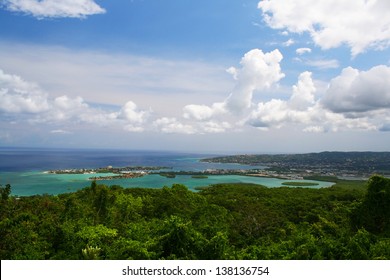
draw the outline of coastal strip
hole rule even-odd
[[[131,166],[121,167],[105,166],[107,167],[93,168],[83,168],[61,169],[45,171],[44,173],[51,174],[67,174],[71,175],[78,174],[111,174],[106,176],[102,175],[98,176],[93,176],[89,177],[89,180],[102,180],[125,179],[138,178],[149,174],[158,171],[171,169],[171,167],[159,166]],[[110,175],[115,174],[117,175]]]
[[[145,172],[133,172],[131,173],[123,173],[119,175],[107,176],[94,176],[89,178],[89,180],[97,181],[98,180],[104,180],[123,179],[129,179],[142,177],[148,174]]]

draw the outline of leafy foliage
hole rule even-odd
[[[0,186],[0,195],[2,200],[7,200],[11,192],[11,188],[10,184],[7,184],[4,188]]]
[[[268,188],[251,184],[221,184],[204,188],[198,192],[192,192],[182,185],[175,185],[158,189],[126,189],[119,186],[106,186],[92,182],[91,186],[77,192],[52,196],[46,195],[26,197],[14,197],[3,188],[0,203],[0,259],[390,259],[390,195],[390,179],[374,175],[365,185],[346,181],[338,182],[333,187],[321,189],[299,188]]]

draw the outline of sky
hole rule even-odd
[[[390,151],[390,1],[386,0],[239,0],[98,0],[0,0],[0,147],[33,147],[98,148],[220,153],[298,153],[328,151]]]

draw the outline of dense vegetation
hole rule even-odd
[[[0,221],[0,259],[390,259],[390,179],[374,175],[364,186],[356,182],[351,188],[346,181],[337,183],[334,187],[321,189],[297,188],[266,188],[258,185],[238,184],[222,184],[205,188],[197,192],[190,192],[183,184],[159,189],[125,189],[121,187],[100,185],[95,182],[83,190],[56,196],[44,195],[25,197],[12,197],[10,185],[1,188]]]

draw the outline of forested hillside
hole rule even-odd
[[[197,192],[189,191],[183,184],[159,189],[127,189],[117,186],[100,185],[95,182],[81,191],[53,196],[45,195],[26,197],[12,197],[12,186],[1,187],[0,221],[0,259],[390,259],[390,179],[374,176],[363,186],[346,182],[324,189],[292,188],[266,188],[258,185],[224,184],[205,188]]]

